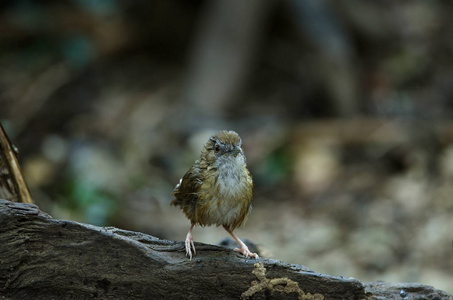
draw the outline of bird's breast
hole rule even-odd
[[[230,163],[226,163],[220,167],[210,176],[206,178],[202,185],[202,189],[204,193],[200,211],[203,215],[199,217],[206,223],[201,225],[226,225],[234,228],[240,225],[246,218],[249,212],[252,196],[253,183],[249,173],[243,162],[239,165],[233,161]]]

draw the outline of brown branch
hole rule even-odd
[[[15,203],[0,199],[0,298],[15,299],[203,299],[425,299],[453,299],[450,295],[426,285],[403,283],[364,283],[352,278],[333,276],[316,273],[303,266],[291,264],[271,259],[247,259],[229,249],[198,243],[196,257],[191,261],[185,257],[183,242],[162,240],[142,233],[126,231],[110,227],[100,227],[69,221],[53,219],[33,204]]]
[[[2,124],[0,122],[0,196],[16,202],[33,203],[27,186],[21,172],[14,148],[3,128]]]

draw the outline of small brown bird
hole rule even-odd
[[[256,253],[251,253],[246,245],[232,231],[246,221],[251,209],[251,204],[253,193],[253,181],[246,165],[246,160],[241,146],[242,142],[238,134],[233,131],[221,131],[217,134],[212,136],[204,146],[199,160],[189,169],[176,186],[171,195],[176,198],[170,204],[180,207],[191,222],[190,228],[185,241],[186,254],[192,260],[192,250],[196,255],[192,234],[192,230],[195,225],[209,226],[214,224],[218,226],[222,225],[227,232],[232,236],[241,247],[233,249],[248,257],[260,258]]]

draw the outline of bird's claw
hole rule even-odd
[[[259,259],[259,255],[255,253],[250,252],[247,246],[246,246],[239,249],[240,248],[235,248],[234,251],[241,252],[239,253],[243,254],[247,259],[249,256],[256,259]]]
[[[196,255],[196,252],[193,240],[191,236],[190,237],[188,236],[185,241],[185,244],[186,256],[188,256],[191,261],[192,257],[192,248],[193,250],[194,255]]]

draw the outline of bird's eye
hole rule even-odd
[[[216,153],[220,152],[221,149],[219,145],[215,145],[214,150]]]

